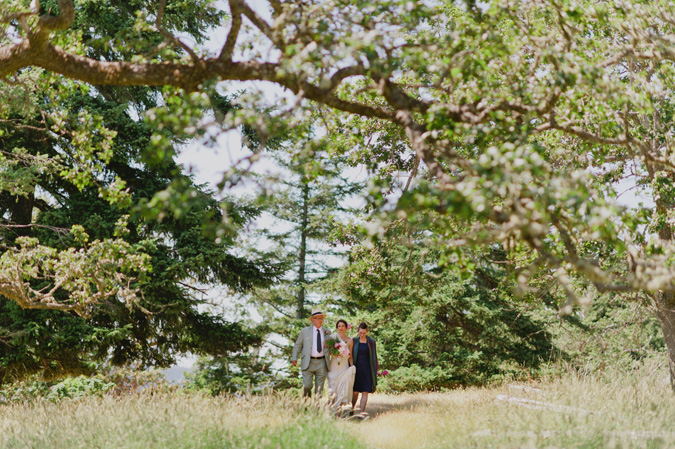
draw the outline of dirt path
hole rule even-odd
[[[393,449],[414,447],[433,446],[440,436],[439,431],[444,432],[444,415],[457,406],[456,402],[458,398],[447,394],[411,394],[394,396],[373,394],[370,398],[367,410],[370,419],[363,420],[353,419],[347,422],[354,432],[360,434],[359,438],[368,447],[387,449]]]
[[[370,418],[365,420],[351,419],[344,422],[347,427],[366,447],[380,449],[444,449],[449,447],[510,449],[527,447],[531,448],[644,447],[675,447],[675,433],[672,429],[672,423],[675,418],[675,399],[661,389],[643,397],[644,390],[631,387],[620,388],[588,382],[565,390],[550,388],[543,391],[527,387],[511,388],[504,386],[492,389],[460,389],[445,393],[426,393],[395,395],[371,395],[367,409]]]

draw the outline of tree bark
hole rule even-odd
[[[14,203],[11,208],[10,217],[11,224],[20,225],[25,227],[18,227],[11,229],[15,237],[27,236],[31,234],[31,230],[32,218],[35,200],[34,192],[26,196],[18,196],[14,197]]]
[[[303,184],[302,189],[303,194],[302,199],[301,237],[299,255],[299,267],[298,278],[299,290],[296,305],[296,318],[302,319],[304,314],[304,307],[306,292],[305,286],[306,278],[306,261],[307,239],[308,230],[309,188],[308,184]]]
[[[670,382],[672,390],[675,391],[675,294],[671,292],[662,292],[654,295],[657,308],[657,315],[660,322],[668,352],[668,356],[670,376]]]
[[[660,291],[653,295],[656,305],[656,314],[659,319],[664,337],[668,353],[668,357],[671,389],[675,392],[675,292],[671,291]],[[670,225],[666,225],[658,231],[658,236],[661,241],[666,242],[672,241],[673,237],[673,233]],[[664,198],[656,202],[656,213],[665,213],[668,207],[672,207],[672,204],[664,204]],[[647,164],[651,178],[654,179],[654,170]]]

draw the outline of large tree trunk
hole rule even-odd
[[[671,388],[675,391],[675,294],[671,292],[662,292],[654,295],[657,308],[657,315],[660,321],[664,337],[668,352]]]
[[[657,292],[653,297],[656,303],[657,315],[659,319],[667,348],[670,374],[670,381],[672,390],[675,391],[675,293],[671,291],[669,292]],[[673,233],[670,225],[664,225],[658,232],[659,239],[663,242],[668,242],[673,240]],[[656,200],[656,212],[662,214],[666,213],[667,208],[672,207],[672,204],[664,204],[664,199]],[[650,169],[650,174],[654,180],[654,171]]]
[[[302,188],[303,192],[302,203],[301,233],[301,237],[299,253],[299,265],[298,280],[299,288],[296,305],[296,319],[302,319],[304,314],[304,307],[306,291],[305,287],[306,277],[306,263],[307,239],[309,220],[309,187],[307,184],[303,184]]]
[[[26,196],[18,196],[14,198],[10,211],[10,223],[18,227],[12,228],[9,240],[13,241],[16,237],[27,236],[31,234],[31,230],[32,218],[35,201],[34,192]]]

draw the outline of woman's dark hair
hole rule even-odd
[[[368,324],[367,326],[366,322],[361,322],[358,327],[358,329],[363,329],[368,330]]]
[[[345,327],[348,327],[348,323],[343,319],[339,319],[338,321],[337,319],[336,326],[336,330],[338,327],[340,322],[344,323]]]

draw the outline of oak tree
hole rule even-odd
[[[173,86],[185,102],[186,129],[194,130],[197,105],[219,82],[257,80],[270,82],[292,93],[297,101],[287,102],[285,113],[262,119],[245,103],[221,120],[224,128],[246,123],[256,125],[261,135],[313,108],[325,113],[327,130],[345,142],[345,151],[372,162],[388,152],[408,162],[413,180],[405,189],[382,189],[399,195],[395,206],[383,201],[383,224],[390,213],[404,218],[432,210],[449,217],[471,219],[472,226],[460,235],[449,230],[442,239],[452,253],[465,247],[500,241],[509,254],[530,254],[510,259],[522,293],[529,292],[529,280],[537,276],[550,277],[568,298],[568,307],[585,300],[574,281],[583,278],[591,289],[649,297],[655,303],[669,350],[671,373],[675,375],[675,287],[672,267],[674,182],[671,120],[675,31],[675,10],[670,1],[570,1],[566,0],[434,2],[343,0],[289,2],[270,0],[266,11],[257,10],[244,0],[197,8],[202,15],[181,16],[173,2],[138,3],[135,31],[113,43],[123,50],[104,58],[91,58],[80,44],[80,33],[70,25],[90,4],[63,0],[53,3],[6,1],[2,16],[3,45],[0,49],[0,76],[10,84],[40,69],[67,79],[97,85]],[[212,19],[225,29],[225,41],[215,54],[199,50],[181,37],[191,20]],[[617,178],[629,175],[652,197],[655,207],[628,208],[617,205]],[[104,31],[94,28],[91,33],[103,39]],[[383,232],[374,222],[373,236]],[[599,257],[612,251],[616,257]],[[403,140],[385,138],[398,134]]]

